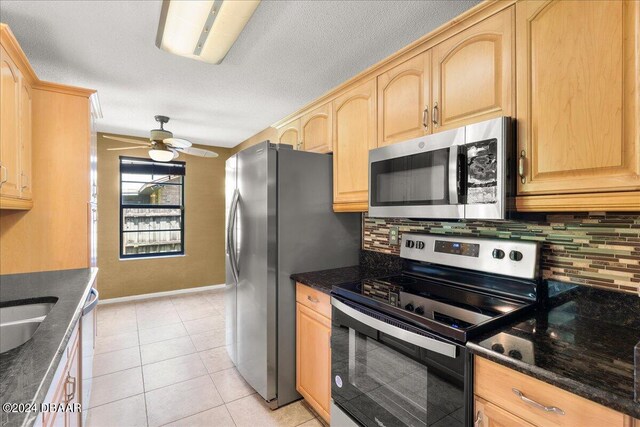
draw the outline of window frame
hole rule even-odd
[[[185,252],[185,192],[186,162],[182,161],[161,162],[169,164],[179,164],[183,165],[185,169],[185,173],[182,177],[182,184],[163,184],[166,185],[181,185],[181,205],[167,205],[139,204],[133,205],[127,204],[123,204],[123,196],[122,192],[123,182],[122,161],[131,160],[152,163],[162,163],[142,157],[119,156],[119,216],[119,255],[121,260],[138,259],[162,257],[183,256]],[[180,231],[181,251],[162,252],[135,254],[124,254],[124,233],[127,232],[123,229],[124,223],[124,217],[123,213],[124,209],[180,209],[181,215],[181,224]],[[152,231],[178,231],[176,230],[149,230]],[[136,182],[134,181],[125,181],[128,182]]]

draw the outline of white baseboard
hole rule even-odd
[[[103,305],[124,302],[150,299],[169,296],[182,294],[204,292],[202,291],[220,290],[224,288],[226,284],[216,284],[218,285],[213,285],[168,291],[121,297],[105,299],[100,299],[99,305]]]

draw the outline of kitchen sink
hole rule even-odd
[[[25,343],[34,335],[39,326],[44,320],[55,304],[55,299],[49,299],[45,302],[40,302],[24,304],[19,301],[0,307],[0,353],[4,353]]]

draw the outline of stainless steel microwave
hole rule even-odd
[[[502,117],[371,150],[369,154],[369,217],[433,218],[438,219],[505,219],[512,194],[512,178],[514,171],[510,171],[512,148],[514,141],[512,118]]]

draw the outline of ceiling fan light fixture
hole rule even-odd
[[[172,150],[152,148],[147,152],[152,160],[160,162],[167,162],[172,160],[175,158],[174,153]]]
[[[241,1],[227,0],[163,0],[161,15],[156,40],[156,46],[170,53],[218,65],[224,58],[253,14],[261,0],[245,0]]]

